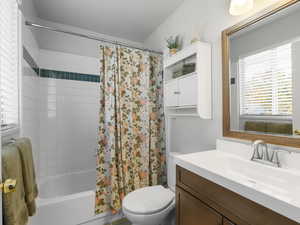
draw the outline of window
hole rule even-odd
[[[292,63],[291,44],[285,44],[268,50],[239,59],[238,67],[240,75],[240,115],[251,115],[274,116],[292,116]]]
[[[19,123],[19,94],[18,81],[19,63],[18,30],[18,5],[16,0],[1,0],[0,3],[0,102],[1,130],[7,130],[13,128],[17,128]]]

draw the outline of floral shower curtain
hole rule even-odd
[[[101,213],[107,211],[111,211],[114,213],[120,210],[122,205],[122,200],[126,194],[139,188],[154,185],[166,183],[166,165],[164,131],[162,59],[160,55],[156,55],[140,50],[116,46],[100,46],[100,112],[97,163],[97,175],[96,202],[95,213]]]

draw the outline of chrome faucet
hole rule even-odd
[[[274,150],[272,150],[271,156],[269,152],[269,148],[268,144],[261,140],[255,140],[252,145],[253,149],[253,154],[251,158],[252,162],[253,161],[259,162],[264,164],[273,166],[277,167],[281,167],[280,161],[278,155],[278,151]]]

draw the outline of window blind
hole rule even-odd
[[[19,94],[18,91],[18,61],[19,56],[18,43],[18,6],[16,0],[1,0],[0,3],[0,102],[1,130],[5,130],[17,127],[19,119],[18,104],[19,100],[18,99]]]
[[[239,59],[239,70],[240,78],[239,76],[240,92],[240,115],[255,115],[278,116],[292,116],[292,63],[291,44],[286,44]]]

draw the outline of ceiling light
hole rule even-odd
[[[248,12],[249,11],[253,8],[253,0],[231,0],[230,9],[229,11],[231,15],[232,15],[236,16],[241,15]]]

